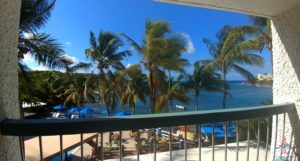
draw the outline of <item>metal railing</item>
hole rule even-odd
[[[211,126],[212,131],[210,136],[211,144],[210,146],[212,154],[212,160],[215,161],[216,136],[215,125],[222,122],[224,130],[224,137],[222,143],[225,147],[224,152],[224,160],[228,161],[228,126],[230,122],[235,122],[235,127],[236,157],[235,161],[239,161],[239,157],[241,136],[241,132],[245,132],[244,139],[246,146],[246,160],[249,161],[250,157],[249,151],[250,147],[251,133],[250,125],[252,120],[256,120],[256,147],[257,151],[256,160],[258,161],[260,157],[261,133],[261,123],[263,119],[266,123],[266,137],[264,141],[265,145],[265,156],[264,160],[268,159],[268,153],[273,150],[275,155],[275,149],[269,149],[270,137],[270,128],[271,117],[275,116],[276,122],[275,133],[276,138],[278,131],[278,115],[284,115],[283,123],[285,124],[286,114],[295,111],[295,104],[288,104],[273,105],[256,107],[214,110],[170,113],[116,117],[91,118],[83,119],[61,119],[57,120],[53,119],[25,120],[11,119],[7,119],[1,122],[1,133],[4,135],[15,136],[19,136],[20,141],[21,157],[25,161],[24,137],[31,136],[37,136],[38,138],[40,153],[40,160],[44,160],[43,151],[43,145],[42,136],[59,135],[60,151],[59,156],[61,160],[65,159],[66,150],[63,149],[63,135],[80,134],[80,145],[81,149],[80,154],[81,160],[84,160],[84,153],[83,146],[84,142],[83,133],[97,133],[96,142],[96,152],[99,156],[98,159],[105,160],[104,151],[103,134],[106,132],[119,131],[119,160],[123,159],[122,131],[127,130],[142,129],[148,129],[155,138],[149,152],[153,154],[153,160],[157,161],[157,134],[155,129],[161,127],[166,127],[169,131],[169,141],[168,145],[169,156],[169,160],[174,160],[173,155],[174,150],[172,146],[173,128],[177,126],[184,126],[183,148],[184,154],[184,160],[188,160],[188,149],[187,126],[196,125],[200,130],[197,137],[198,141],[197,147],[199,152],[199,161],[203,160],[203,155],[201,151],[204,146],[203,140],[201,140],[201,128],[204,126]],[[136,160],[140,160],[140,155],[141,140],[140,131],[137,130],[136,145]],[[284,135],[289,135],[293,138],[293,134],[285,134],[284,127],[282,133]],[[245,125],[244,131],[241,129],[240,125]],[[101,142],[99,146],[98,138]],[[98,134],[101,135],[99,139]]]

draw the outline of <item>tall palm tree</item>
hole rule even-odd
[[[167,21],[155,21],[147,20],[145,25],[146,27],[144,39],[141,45],[138,44],[128,36],[123,34],[123,35],[137,51],[142,57],[142,62],[145,67],[148,71],[148,82],[150,89],[150,100],[149,109],[151,113],[154,113],[155,111],[156,98],[160,95],[160,90],[164,87],[160,84],[165,81],[164,80],[165,75],[163,71],[163,63],[170,60],[168,59],[171,58],[166,55],[170,55],[166,52],[169,43],[166,37],[170,31],[170,27]]]
[[[263,57],[253,53],[262,47],[254,40],[248,39],[245,35],[249,31],[247,27],[237,27],[225,26],[218,32],[217,37],[217,41],[215,43],[208,39],[203,40],[207,46],[210,54],[214,59],[208,66],[212,66],[219,70],[222,74],[223,80],[223,86],[224,90],[223,95],[223,100],[222,107],[226,109],[226,100],[228,88],[226,81],[227,81],[227,75],[229,71],[233,70],[241,75],[245,78],[250,81],[255,81],[255,77],[241,65],[249,65],[262,66],[263,62]]]
[[[116,84],[113,82],[110,83],[106,82],[111,80],[111,76],[112,70],[117,70],[124,69],[124,66],[121,61],[127,56],[128,56],[132,53],[128,50],[125,50],[119,51],[120,49],[124,44],[120,38],[116,35],[110,32],[100,32],[98,39],[98,43],[95,36],[93,32],[90,32],[90,43],[91,47],[85,50],[86,57],[90,59],[95,63],[97,63],[97,68],[99,72],[98,77],[99,80],[98,87],[100,97],[99,98],[99,103],[103,103],[106,102],[106,103],[104,104],[113,106],[113,102],[115,101],[109,101],[111,102],[107,104],[107,98],[109,97],[113,100],[114,96],[110,94],[108,90],[106,89],[110,87],[113,88]],[[111,96],[104,96],[105,93],[106,93],[110,95]],[[104,93],[102,90],[106,90]],[[106,98],[101,98],[101,97],[105,97]],[[108,84],[109,86],[106,85]],[[105,89],[100,89],[103,88]]]
[[[182,53],[186,51],[187,49],[187,43],[185,37],[184,37],[181,35],[175,35],[177,36],[172,36],[169,38],[167,40],[168,43],[165,52],[166,52],[163,56],[165,61],[163,61],[161,65],[162,65],[163,69],[166,69],[168,73],[168,90],[171,90],[172,84],[171,77],[171,73],[172,71],[177,72],[184,73],[184,67],[188,66],[189,64],[188,60],[185,59],[181,57]],[[172,112],[172,107],[169,107],[169,112]],[[170,101],[169,105],[172,105],[171,100],[168,101]]]
[[[124,105],[128,103],[129,106],[132,110],[134,116],[136,113],[136,103],[138,99],[142,101],[145,105],[146,101],[146,95],[148,87],[146,83],[147,78],[146,76],[142,71],[139,64],[135,64],[137,65],[133,65],[125,69],[125,73],[127,81],[127,85],[126,90],[122,96],[121,99],[121,104]]]
[[[175,83],[171,85],[171,87],[166,89],[166,91],[157,98],[156,105],[158,111],[162,111],[168,102],[169,104],[169,112],[172,112],[172,103],[174,99],[175,99],[183,103],[187,103],[190,101],[189,97],[184,94],[188,91],[187,90],[186,87],[185,89],[181,82],[183,78],[183,75],[181,75],[177,77],[177,79]]]
[[[222,92],[223,90],[223,83],[221,79],[221,75],[220,74],[215,72],[214,68],[210,67],[206,67],[206,65],[211,61],[209,60],[200,60],[194,63],[194,69],[192,74],[190,75],[186,75],[188,76],[188,80],[186,84],[187,88],[193,90],[195,98],[194,97],[195,103],[195,111],[199,111],[199,97],[200,95],[203,90],[207,91],[218,92]]]

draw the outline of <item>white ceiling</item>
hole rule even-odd
[[[261,16],[270,17],[275,16],[287,10],[295,7],[300,4],[300,0],[156,0],[156,1],[172,3],[187,5],[200,7],[217,9],[231,11],[249,14]]]

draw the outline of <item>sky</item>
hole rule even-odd
[[[188,40],[188,49],[186,53],[183,53],[183,57],[189,60],[191,64],[200,59],[207,59],[211,58],[206,46],[203,42],[203,38],[216,39],[215,34],[225,25],[249,25],[250,23],[247,15],[231,12],[208,9],[179,5],[158,2],[151,0],[61,0],[57,0],[50,19],[45,27],[39,32],[44,32],[49,33],[63,45],[66,54],[75,61],[91,62],[85,58],[85,49],[89,48],[89,33],[91,31],[98,35],[100,31],[108,31],[116,33],[125,33],[137,42],[141,44],[145,30],[145,22],[147,19],[156,20],[165,20],[169,22],[172,30],[172,34],[183,34]],[[268,51],[263,51],[260,55],[264,58],[265,62],[264,67],[255,67],[247,66],[246,68],[255,75],[259,73],[271,73],[271,68],[270,55]],[[46,70],[46,68],[37,64],[28,55],[24,60],[32,70]],[[137,53],[133,51],[133,55],[122,62],[126,66],[140,62],[140,57]],[[238,73],[230,72],[228,76],[228,80],[244,80]],[[187,73],[192,71],[192,66],[186,68]]]

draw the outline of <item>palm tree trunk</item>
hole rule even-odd
[[[169,112],[172,112],[172,98],[170,98],[169,103]]]
[[[171,79],[170,70],[168,70],[168,79],[169,83],[168,92],[171,88],[172,84]],[[170,96],[169,101],[169,112],[172,112],[172,99]]]
[[[195,111],[198,111],[199,109],[199,102],[198,101],[199,95],[195,90]],[[196,129],[195,127],[196,132],[195,132],[198,137],[199,138],[200,137],[201,138],[200,134],[201,135],[199,132],[199,124],[196,124]],[[200,139],[197,140],[200,141],[198,140],[202,141]]]
[[[150,68],[150,74],[149,72],[150,80],[150,93],[149,108],[149,113],[152,113],[153,112],[153,108],[154,98],[153,99],[154,95],[154,91],[153,82],[152,70]]]
[[[107,115],[110,116],[111,116],[110,113],[109,108],[106,104]]]
[[[227,85],[225,72],[223,72],[223,86],[224,90],[223,95],[223,103],[222,106],[224,110],[226,108],[226,104],[227,92]]]
[[[199,94],[195,94],[195,111],[198,111],[199,109],[199,101],[198,103]]]

